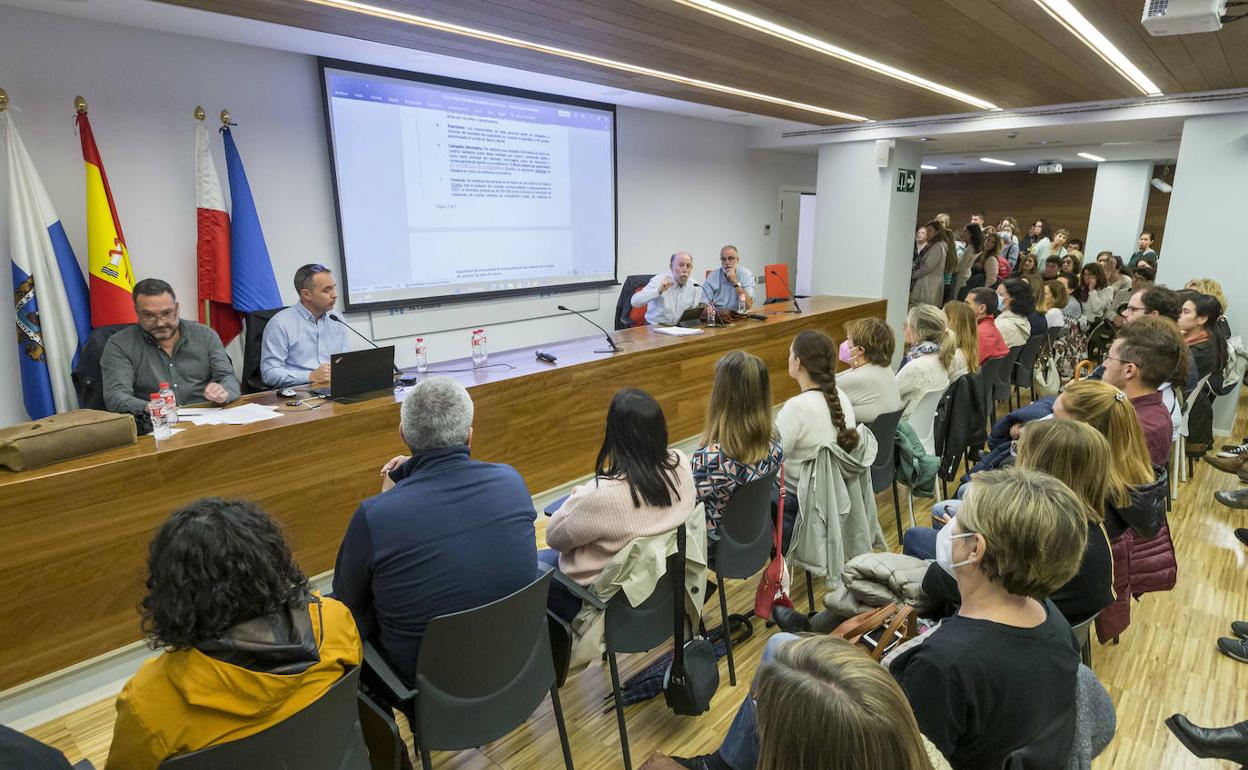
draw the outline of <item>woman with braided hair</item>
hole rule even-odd
[[[815,458],[820,446],[832,440],[847,452],[856,448],[859,440],[853,408],[848,397],[837,390],[835,372],[838,349],[831,337],[821,331],[808,330],[798,333],[791,346],[788,362],[788,372],[802,392],[786,401],[776,416],[776,424],[781,436],[784,461],[786,495],[785,506],[785,539],[789,535],[798,509],[797,488],[802,464]]]

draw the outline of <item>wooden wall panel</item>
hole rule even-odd
[[[982,210],[990,222],[995,223],[1005,216],[1013,216],[1024,229],[1039,218],[1047,218],[1055,229],[1065,226],[1075,238],[1086,239],[1095,178],[1095,168],[1073,168],[1056,175],[1039,175],[1024,171],[925,175],[921,182],[917,225],[931,221],[937,213],[948,213],[955,226],[968,221],[972,210]],[[1154,230],[1159,247],[1163,239],[1170,196],[1151,188],[1145,218],[1145,228]],[[1156,166],[1153,175],[1174,181],[1171,167]]]

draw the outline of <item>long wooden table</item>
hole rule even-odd
[[[379,491],[379,466],[404,449],[398,430],[401,393],[354,404],[331,403],[317,409],[290,408],[281,418],[243,426],[196,426],[159,443],[145,436],[137,444],[26,472],[0,471],[0,629],[6,654],[0,657],[0,691],[136,641],[142,637],[136,605],[142,596],[148,542],[171,511],[203,495],[254,499],[281,522],[300,567],[310,576],[331,568],[348,519],[361,500]],[[473,457],[515,466],[536,494],[592,472],[609,400],[621,387],[644,387],[663,405],[672,441],[694,435],[701,430],[715,362],[729,350],[745,349],[767,362],[776,403],[796,394],[796,385],[787,375],[788,344],[799,331],[818,328],[840,339],[846,320],[885,314],[885,301],[837,297],[804,299],[802,314],[788,313],[789,305],[764,306],[767,321],[748,321],[686,337],[664,336],[647,327],[612,333],[624,350],[611,356],[592,352],[606,344],[600,335],[491,354],[488,367],[470,371],[470,361],[453,361],[431,366],[428,375],[447,373],[467,386],[475,403]],[[267,392],[247,399],[278,405],[287,401]],[[559,357],[554,365],[534,359],[539,348]]]

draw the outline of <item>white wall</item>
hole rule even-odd
[[[0,6],[0,80],[18,109],[13,115],[81,262],[86,260],[82,156],[72,121],[74,96],[81,93],[91,106],[90,114],[138,277],[161,276],[175,286],[187,317],[195,317],[195,222],[192,110],[199,103],[212,115],[227,106],[239,125],[235,130],[285,301],[295,299],[289,276],[306,262],[340,262],[317,69],[313,57],[174,34],[112,25]],[[740,247],[744,264],[755,269],[776,256],[775,236],[763,237],[764,225],[777,223],[780,186],[814,186],[816,165],[812,156],[748,150],[746,127],[622,107],[618,116],[619,276],[660,270],[673,250],[691,250],[697,270],[717,266],[718,247],[730,242]],[[490,348],[497,350],[592,333],[576,318],[551,317],[500,325],[490,329]],[[24,418],[14,344],[0,344],[0,426]],[[428,335],[433,360],[467,355],[462,331]],[[602,292],[595,319],[611,328],[617,289]],[[0,330],[13,328],[12,304],[0,302]],[[411,338],[396,340],[400,365],[411,361]],[[0,218],[0,262],[7,261],[7,216]],[[366,335],[370,330],[366,314],[347,318]],[[7,185],[0,184],[0,211],[6,210]],[[218,171],[225,177],[217,140]]]
[[[1193,278],[1212,278],[1219,281],[1227,298],[1232,333],[1248,337],[1248,280],[1244,277],[1244,250],[1234,246],[1235,238],[1228,236],[1242,220],[1248,195],[1248,117],[1248,113],[1190,118],[1185,121],[1166,223],[1165,252],[1158,265],[1158,282],[1178,288]],[[1215,413],[1215,430],[1230,431],[1236,397],[1219,399]]]
[[[1120,255],[1129,255],[1136,250],[1139,235],[1143,228],[1154,165],[1152,160],[1139,161],[1105,162],[1098,164],[1096,174],[1087,235],[1085,242],[1085,256],[1091,257],[1106,249]]]

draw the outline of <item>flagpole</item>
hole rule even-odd
[[[211,299],[202,299],[203,311],[203,321],[204,325],[211,327]],[[198,105],[195,109],[193,114],[196,121],[203,122],[206,118],[206,113],[202,105]]]
[[[0,88],[0,113],[6,112],[8,108],[9,104],[9,97],[6,91],[2,88]]]

